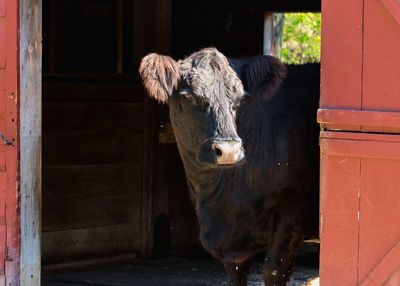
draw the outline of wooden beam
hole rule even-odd
[[[153,218],[152,213],[153,201],[152,197],[154,184],[155,154],[158,148],[157,140],[158,136],[158,116],[155,102],[145,95],[144,104],[144,147],[143,151],[144,157],[142,203],[141,254],[142,258],[147,258],[151,255],[153,240]],[[171,52],[171,32],[172,0],[149,0],[140,6],[144,9],[146,17],[144,17],[143,22],[146,29],[143,35],[145,40],[144,53],[152,52],[151,51],[169,55]],[[144,39],[135,39],[139,41]]]
[[[274,53],[274,17],[273,13],[269,12],[266,12],[264,16],[264,29],[263,50],[263,54],[266,55],[273,55]]]
[[[20,200],[21,234],[20,275],[20,285],[33,286],[40,286],[41,254],[41,116],[41,100],[42,40],[42,0],[20,0],[20,67],[20,181]]]
[[[369,110],[338,109],[332,109],[320,108],[318,111],[317,119],[322,128],[329,130],[336,130],[357,131],[381,133],[400,133],[400,112],[385,112]]]

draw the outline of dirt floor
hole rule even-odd
[[[221,263],[211,260],[189,259],[168,259],[170,260],[154,261],[145,264],[141,263],[133,264],[127,266],[89,271],[70,274],[44,275],[42,279],[42,286],[66,286],[89,285],[98,285],[107,286],[111,285],[126,286],[175,286],[179,285],[190,286],[203,286],[207,285],[220,286],[228,286],[228,280]],[[297,265],[289,286],[295,286],[302,285],[313,278],[318,277],[318,266]],[[262,278],[261,263],[255,263],[252,269],[248,285],[251,286],[263,286]]]

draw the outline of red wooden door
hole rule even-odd
[[[17,38],[18,18],[17,1],[7,0],[0,0],[0,131],[8,141],[13,144],[7,145],[4,140],[0,137],[0,285],[17,285],[18,281],[19,253],[19,220],[17,200],[18,194],[18,186],[19,176],[17,170],[19,146],[17,132],[18,115],[17,114],[18,101],[17,78],[17,65],[18,49]]]
[[[321,285],[354,285],[371,286],[382,285],[389,286],[400,286],[400,86],[400,2],[396,0],[322,0],[322,64],[321,107],[318,114],[318,119],[322,127],[320,143],[321,147],[321,257],[320,269]]]

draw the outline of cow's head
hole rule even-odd
[[[149,54],[142,60],[139,71],[149,95],[160,102],[169,104],[170,110],[170,117],[181,154],[198,166],[213,167],[238,164],[244,160],[244,153],[241,139],[236,132],[236,110],[245,100],[248,94],[244,89],[239,76],[252,81],[252,85],[245,84],[250,93],[255,93],[265,85],[269,84],[278,85],[275,81],[279,81],[284,68],[279,61],[271,57],[266,57],[262,60],[257,61],[257,65],[239,64],[235,72],[230,65],[226,57],[215,48],[207,48],[197,52],[178,62],[169,57],[156,54]],[[267,69],[260,69],[260,65],[265,65]]]

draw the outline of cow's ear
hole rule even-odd
[[[143,58],[140,65],[139,72],[144,84],[150,96],[154,98],[160,102],[167,103],[168,96],[172,95],[173,91],[177,86],[180,77],[179,66],[177,62],[171,58],[167,56],[160,55],[153,53]]]
[[[249,91],[253,95],[261,95],[264,97],[268,98],[273,95],[280,86],[286,74],[286,68],[284,64],[282,64],[280,60],[272,56],[258,56],[248,60],[241,68],[240,76],[243,83],[245,89]]]

